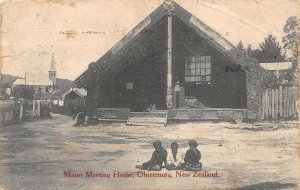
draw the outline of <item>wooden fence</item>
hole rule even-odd
[[[263,92],[262,97],[262,107],[263,119],[278,119],[287,118],[292,119],[297,117],[297,88],[293,87],[288,87],[282,88],[284,87],[280,86],[279,89],[267,89]]]
[[[13,121],[14,117],[14,109],[15,105],[14,101],[6,100],[2,101],[0,101],[1,110],[0,111],[0,125],[8,123],[12,121]]]

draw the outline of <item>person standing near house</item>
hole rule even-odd
[[[25,111],[24,108],[24,103],[20,101],[20,110],[19,119],[22,120],[23,120],[23,116]]]
[[[44,115],[42,117],[46,118],[50,118],[51,120],[52,117],[50,112],[51,110],[51,106],[50,102],[44,102]]]
[[[19,100],[15,100],[15,105],[13,113],[13,116],[14,120],[19,120],[20,118],[20,110],[21,102]]]
[[[177,81],[175,87],[174,86],[175,93],[175,97],[176,101],[175,104],[175,108],[179,108],[180,106],[180,85],[179,81]]]

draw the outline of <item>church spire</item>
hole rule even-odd
[[[53,52],[52,54],[52,59],[51,64],[50,71],[56,71],[55,67],[54,54]]]
[[[54,53],[52,53],[52,57],[51,66],[49,72],[49,78],[51,82],[52,80],[53,85],[53,89],[55,89],[56,83],[56,73],[55,64],[54,57]]]

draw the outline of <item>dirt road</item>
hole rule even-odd
[[[240,187],[244,188],[273,189],[279,188],[286,189],[296,189],[300,174],[298,153],[299,149],[299,129],[296,122],[242,124],[203,122],[194,122],[170,125],[162,128],[157,127],[127,126],[119,123],[109,124],[103,124],[81,128],[72,127],[74,121],[69,117],[58,115],[54,115],[53,119],[40,120],[1,127],[0,131],[2,170],[2,185],[4,189],[121,189],[158,189],[235,189]],[[194,173],[185,172],[188,176],[176,175],[176,171],[168,171],[164,169],[160,172],[148,172],[142,173],[134,166],[150,159],[153,149],[152,144],[153,140],[161,140],[165,148],[169,151],[171,142],[177,141],[179,145],[179,151],[184,152],[189,148],[187,143],[191,138],[198,141],[202,156],[203,170],[212,173],[217,173],[217,177],[193,177]],[[160,175],[161,177],[148,177],[154,173]],[[87,171],[89,176],[93,173],[98,175],[93,177],[87,177]],[[173,177],[162,177],[164,173]]]

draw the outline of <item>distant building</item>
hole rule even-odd
[[[55,90],[56,84],[56,71],[55,67],[54,54],[52,54],[52,58],[51,65],[49,72],[49,78],[52,83],[53,87],[54,91]]]
[[[63,104],[65,113],[74,114],[74,109],[78,110],[75,112],[82,111],[83,111],[85,106],[86,106],[86,100],[87,92],[85,89],[81,88],[82,89],[76,88],[71,88],[70,90],[66,92],[62,95],[64,100]]]
[[[44,99],[44,98],[51,99],[51,95],[50,92],[51,92],[55,89],[56,83],[56,71],[55,66],[54,55],[52,55],[52,58],[51,65],[48,76],[46,73],[38,73],[34,72],[30,73],[25,73],[25,77],[23,78],[19,78],[15,80],[12,85],[12,92],[14,92],[14,89],[26,88],[27,89],[33,89],[35,96],[33,97]]]
[[[13,83],[20,77],[13,76],[8,74],[0,74],[0,95],[2,98],[3,99],[9,99],[11,95],[12,87]]]
[[[292,69],[292,62],[275,62],[273,63],[260,63],[260,66],[267,70],[268,70],[274,73],[274,75],[276,75],[279,80],[280,76],[287,74],[287,71]]]
[[[85,89],[81,88],[82,89],[78,88],[71,88],[70,90],[66,92],[62,95],[64,99],[64,100],[77,99],[82,98],[86,96],[87,96],[87,91]]]

